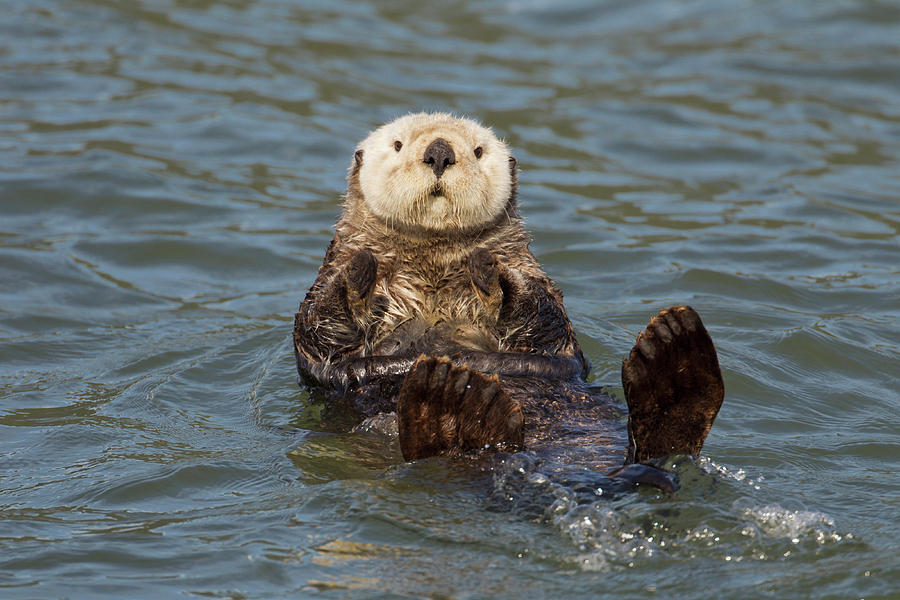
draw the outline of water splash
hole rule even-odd
[[[852,533],[842,534],[838,532],[833,519],[828,515],[822,512],[803,510],[790,510],[775,504],[756,507],[740,507],[736,504],[741,513],[750,519],[755,524],[747,526],[745,534],[749,536],[759,535],[779,539],[788,539],[794,544],[798,544],[802,541],[811,541],[820,545],[833,542],[841,542],[844,538],[853,539]]]
[[[661,558],[680,559],[700,557],[727,562],[782,560],[800,554],[815,554],[825,547],[855,539],[852,534],[839,531],[834,519],[826,513],[805,508],[789,508],[765,499],[766,491],[760,476],[751,477],[745,470],[718,464],[708,458],[671,460],[666,466],[678,474],[683,487],[673,495],[653,489],[625,489],[621,483],[584,467],[562,464],[528,453],[520,453],[505,458],[495,470],[489,509],[515,512],[521,516],[553,526],[572,543],[574,554],[566,559],[585,571],[604,571],[635,567]]]

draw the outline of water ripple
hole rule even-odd
[[[500,597],[610,596],[747,597],[750,589],[778,597],[889,596],[897,587],[897,390],[900,198],[899,10],[892,2],[608,2],[524,0],[446,4],[337,2],[140,0],[136,2],[35,0],[4,5],[0,70],[0,443],[3,534],[0,579],[4,597],[102,597],[195,595],[268,598],[323,594]],[[687,301],[700,311],[716,341],[728,397],[699,464],[677,466],[684,485],[677,494],[596,495],[590,470],[551,468],[526,453],[507,463],[435,460],[404,465],[392,440],[325,431],[322,399],[297,388],[288,336],[292,313],[313,279],[331,235],[354,146],[375,124],[419,108],[448,110],[481,118],[507,140],[520,162],[520,199],[538,256],[566,294],[567,307],[599,380],[617,389],[620,361],[649,317],[660,307]]]

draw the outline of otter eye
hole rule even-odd
[[[397,140],[399,141],[395,141],[393,145],[394,145],[395,150],[398,152],[400,151],[403,145],[401,141]]]
[[[476,159],[480,159],[483,153],[483,148],[480,146],[474,149],[474,154],[476,158]]]

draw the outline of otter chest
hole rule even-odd
[[[450,354],[459,349],[493,351],[499,349],[499,341],[492,325],[496,323],[498,315],[483,304],[476,294],[465,264],[453,264],[437,268],[423,264],[411,264],[395,270],[379,281],[376,296],[380,296],[381,310],[374,333],[369,340],[372,354],[416,354],[427,350]]]
[[[460,320],[471,321],[478,318],[484,309],[476,295],[465,265],[458,263],[438,265],[421,262],[407,261],[394,267],[380,282],[379,291],[386,301],[386,309],[384,313],[384,323],[388,328],[412,320],[434,323]]]

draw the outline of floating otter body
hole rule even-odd
[[[490,445],[512,449],[541,447],[549,442],[598,449],[596,455],[620,461],[626,448],[628,464],[677,453],[697,454],[722,402],[723,389],[714,348],[697,314],[688,307],[673,307],[654,317],[623,364],[623,381],[629,406],[628,439],[607,396],[583,380],[589,369],[564,308],[561,294],[534,258],[518,212],[515,159],[490,130],[473,121],[444,114],[419,114],[405,116],[374,131],[359,145],[349,172],[344,210],[318,276],[296,314],[293,339],[298,369],[305,382],[334,389],[364,417],[396,411],[401,450],[407,460],[458,450],[471,450]]]

